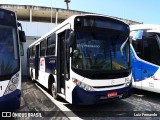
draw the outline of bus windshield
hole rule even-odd
[[[18,51],[17,36],[16,32],[17,32],[15,28],[11,26],[8,26],[0,25],[0,76],[4,76],[13,74],[13,73],[17,72],[17,71],[19,67],[19,62]]]
[[[129,60],[129,45],[128,36],[121,33],[109,34],[102,32],[97,32],[99,33],[93,32],[88,32],[84,31],[86,32],[78,32],[76,33],[76,37],[75,48],[73,52],[73,62],[72,67],[76,69],[78,69],[90,71],[105,71],[122,70],[129,69],[130,65]]]

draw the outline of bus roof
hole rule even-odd
[[[137,30],[142,29],[140,30],[150,29],[151,30],[156,29],[160,29],[160,25],[156,24],[138,24],[134,25],[130,25],[130,30],[132,31],[133,30]]]
[[[0,8],[0,11],[6,12],[14,14],[16,13],[14,12],[13,11]]]
[[[74,15],[70,17],[64,21],[60,24],[58,25],[50,31],[44,35],[40,38],[30,45],[28,46],[30,47],[39,42],[48,36],[52,33],[56,31],[62,27],[70,22],[72,25],[74,23],[69,21],[72,21],[75,17],[80,16],[97,16],[106,17],[116,20],[121,21],[123,23],[129,25],[123,21],[113,17],[107,16],[96,14],[84,14],[82,15]],[[73,25],[70,26],[72,27]]]

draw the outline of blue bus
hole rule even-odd
[[[141,89],[158,93],[160,93],[160,51],[160,25],[144,24],[139,24],[135,25],[131,25],[130,27],[131,33],[130,32],[131,44],[131,60],[132,64],[133,86],[135,88]]]
[[[60,97],[64,98],[67,101],[72,104],[76,104],[81,105],[98,103],[126,98],[131,95],[131,87],[132,77],[131,73],[130,60],[130,49],[129,34],[130,30],[128,25],[123,22],[119,20],[114,18],[97,15],[76,15],[69,18],[52,30],[33,43],[29,46],[28,51],[29,70],[31,79],[35,80],[50,90],[54,98],[57,99]]]
[[[20,100],[21,80],[21,68],[20,49],[20,44],[21,42],[25,42],[25,38],[24,31],[22,31],[22,27],[20,23],[17,22],[16,14],[13,12],[8,10],[2,9],[0,9],[0,111],[12,111],[19,108],[20,106]]]

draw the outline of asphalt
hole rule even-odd
[[[23,77],[22,79],[22,83],[21,88],[22,88],[21,93],[21,100],[20,109],[19,109],[16,111],[15,112],[13,120],[54,120],[52,119],[57,120],[55,119],[62,120],[68,120],[68,119],[64,113],[46,96],[31,80],[31,79],[27,77]],[[44,89],[48,92],[43,86],[40,86]],[[28,116],[32,116],[33,117],[28,117]],[[11,118],[9,119],[11,120]],[[19,113],[21,114],[18,114]]]

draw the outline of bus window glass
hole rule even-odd
[[[129,44],[125,44],[123,49],[122,50],[124,51],[121,51],[121,47],[123,43],[127,40],[127,36],[121,36],[120,34],[110,35],[105,34],[107,33],[96,34],[98,33],[88,32],[77,32],[76,37],[76,46],[73,52],[73,67],[77,69],[94,70],[94,71],[99,70],[106,70],[104,71],[113,70],[117,70],[128,69],[129,53]]]
[[[19,67],[18,50],[17,37],[15,34],[16,34],[16,30],[15,29],[11,27],[5,26],[0,25],[0,75],[9,75],[17,71]]]
[[[158,43],[158,39],[156,35],[152,36],[145,38],[144,36],[143,41],[143,59],[149,62],[153,63],[157,65],[160,65],[160,60],[159,62],[160,58],[159,53],[160,53],[160,49]]]
[[[132,40],[132,44],[135,51],[138,57],[142,58],[142,40],[138,39],[136,40]]]
[[[56,35],[54,34],[52,35],[49,37],[48,37],[47,41],[48,39],[47,44],[47,53],[45,54],[50,55],[55,55],[55,49],[56,39]]]
[[[28,57],[32,58],[32,48],[33,50],[32,46],[29,50],[30,53],[29,54],[30,56]]]
[[[34,45],[32,48],[32,57],[35,58],[35,54],[36,48]]]
[[[43,40],[40,44],[40,56],[45,56],[46,48],[46,40]]]

